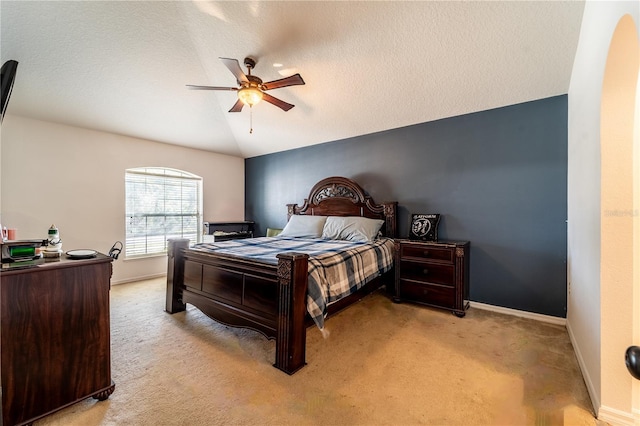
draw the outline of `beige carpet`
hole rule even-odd
[[[112,375],[116,385],[115,391],[107,401],[86,400],[39,421],[36,425],[347,425],[602,425],[593,416],[589,397],[565,328],[472,308],[462,320],[448,312],[407,304],[393,304],[382,292],[373,294],[326,322],[331,336],[325,340],[315,328],[308,329],[307,366],[291,377],[272,367],[276,345],[256,332],[229,328],[216,323],[190,306],[186,312],[170,315],[164,312],[164,279],[112,286],[111,298],[112,356]]]

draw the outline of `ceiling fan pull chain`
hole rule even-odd
[[[252,107],[250,104],[249,108],[250,106],[250,132],[248,133],[252,134],[253,133],[252,116]]]

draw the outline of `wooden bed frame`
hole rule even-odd
[[[307,255],[300,253],[279,254],[276,265],[225,255],[189,250],[189,240],[183,239],[169,240],[166,300],[165,310],[169,313],[184,311],[188,302],[213,319],[227,325],[253,329],[276,341],[275,367],[289,374],[293,374],[305,365],[306,328],[314,322],[307,313],[306,300],[308,274]],[[385,220],[382,231],[385,236],[396,237],[397,219],[397,202],[389,202],[378,205],[352,180],[341,177],[331,177],[318,182],[313,188],[302,206],[288,204],[288,218],[295,214],[334,216],[360,216]],[[330,305],[328,316],[332,315],[393,279],[393,271],[389,271],[353,294]]]

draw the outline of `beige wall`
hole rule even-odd
[[[125,210],[124,173],[126,168],[146,166],[170,167],[187,171],[203,177],[204,220],[244,220],[244,160],[240,158],[74,127],[7,115],[1,126],[0,219],[4,226],[18,228],[18,239],[46,238],[48,228],[53,222],[59,228],[64,250],[90,248],[106,253],[115,241],[125,241]],[[122,255],[114,264],[113,284],[166,273],[166,257],[127,260]]]
[[[634,330],[633,341],[636,346],[640,346],[640,213],[634,219],[634,250],[633,269],[634,273],[633,278],[633,318]],[[640,76],[639,74],[636,89],[635,123],[634,134],[634,151],[633,155],[634,159],[633,167],[634,173],[634,212],[640,212]],[[633,407],[636,418],[640,424],[640,381],[635,381],[633,387]]]
[[[569,138],[568,191],[568,278],[569,282],[567,326],[596,411],[600,419],[616,424],[633,424],[640,419],[637,403],[632,397],[633,389],[638,387],[624,367],[624,352],[627,346],[634,344],[633,302],[634,253],[632,233],[638,218],[633,209],[633,137],[627,132],[621,139],[607,131],[616,124],[602,119],[601,108],[603,100],[620,88],[603,86],[606,64],[613,35],[620,20],[627,14],[635,22],[634,37],[640,36],[637,24],[640,20],[640,9],[637,2],[625,1],[586,2],[578,49],[576,54],[569,92],[569,109],[568,132]],[[633,117],[634,106],[609,104],[620,111],[606,114],[612,121],[622,116]]]
[[[608,54],[602,89],[601,112],[601,208],[602,212],[601,229],[601,311],[608,314],[603,316],[601,325],[602,335],[601,345],[602,361],[601,371],[602,381],[602,406],[631,413],[632,402],[631,389],[632,379],[620,359],[621,355],[633,341],[633,260],[634,256],[633,235],[634,221],[638,221],[638,212],[634,212],[633,173],[633,144],[636,91],[640,58],[640,47],[636,27],[630,15],[625,15],[619,22],[613,35]]]

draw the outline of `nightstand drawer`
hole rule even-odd
[[[422,258],[430,260],[436,260],[449,262],[453,263],[454,259],[454,250],[447,248],[438,248],[423,244],[419,245],[406,244],[402,244],[400,256],[403,258],[411,257],[412,258]]]
[[[422,282],[426,282],[449,286],[450,287],[454,287],[454,266],[452,265],[430,263],[406,260],[402,259],[400,267],[400,279],[409,279]]]
[[[451,287],[447,287],[418,283],[402,279],[400,282],[400,297],[404,299],[412,300],[417,302],[434,305],[445,308],[455,308],[455,289]]]

